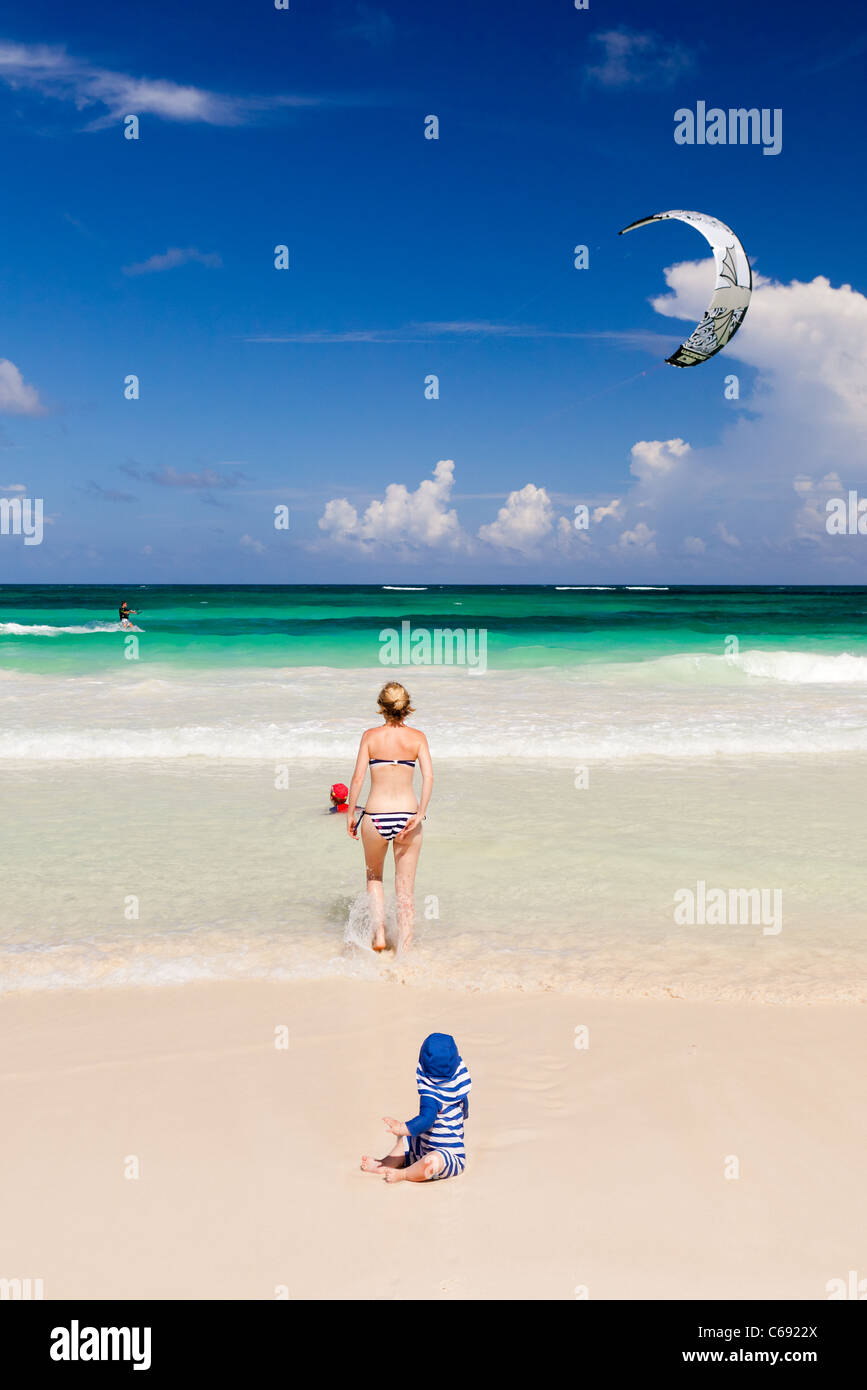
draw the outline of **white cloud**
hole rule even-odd
[[[255,554],[262,554],[265,550],[264,544],[258,540],[245,533],[240,538],[240,545],[245,548],[251,549]]]
[[[355,508],[345,499],[331,499],[326,505],[325,511],[318,524],[320,529],[329,533],[336,540],[351,538],[358,539],[358,514]]]
[[[219,126],[243,125],[260,113],[280,108],[322,105],[323,99],[293,96],[253,98],[221,94],[163,79],[150,79],[101,68],[68,53],[64,47],[0,42],[0,78],[14,89],[29,89],[48,97],[72,102],[79,110],[90,107],[102,107],[106,114],[93,123],[92,129],[128,115],[153,115],[168,121],[197,122]]]
[[[8,359],[0,359],[0,412],[36,416],[44,413],[44,408],[40,402],[36,388],[25,383],[18,367]]]
[[[867,298],[848,285],[835,287],[824,277],[784,284],[754,274],[754,295],[743,326],[717,359],[690,370],[718,383],[720,432],[717,443],[688,446],[685,440],[641,441],[632,447],[631,471],[637,482],[622,499],[627,526],[642,515],[655,527],[660,554],[683,554],[683,536],[703,536],[715,573],[723,563],[744,575],[789,562],[783,577],[804,577],[804,545],[810,545],[810,575],[821,579],[821,565],[835,566],[842,556],[838,539],[826,533],[824,501],[867,482],[867,461],[862,447],[867,425]],[[709,259],[669,267],[664,273],[669,292],[650,301],[658,313],[693,324],[700,319],[712,292],[713,266]],[[723,392],[726,377],[739,377],[740,398],[730,401]],[[865,559],[851,551],[846,562],[865,566]]]
[[[811,478],[800,475],[793,480],[793,489],[802,499],[802,505],[795,517],[795,530],[798,538],[822,539],[827,533],[827,525],[828,513],[826,503],[831,498],[847,498],[847,490],[837,472],[832,471],[815,483]]]
[[[611,500],[591,504],[592,525],[578,533],[558,509],[568,501],[535,482],[511,492],[495,517],[477,528],[475,543],[467,536],[446,500],[440,500],[445,551],[450,539],[480,559],[495,550],[517,562],[604,554],[606,564],[658,556],[653,571],[663,583],[676,578],[679,563],[688,579],[769,578],[774,582],[820,581],[844,562],[867,577],[867,555],[827,534],[825,501],[855,488],[867,496],[867,459],[863,446],[867,425],[867,298],[848,286],[834,287],[825,277],[783,285],[756,274],[752,302],[742,329],[714,361],[685,371],[661,367],[673,388],[668,394],[675,410],[684,383],[710,389],[702,434],[717,441],[697,443],[672,430],[668,437],[623,442],[631,484]],[[709,259],[666,269],[667,293],[652,302],[668,318],[698,322],[713,290],[713,265]],[[361,518],[345,499],[334,499],[319,525],[326,534],[369,545],[379,532],[370,508]],[[740,397],[730,400],[725,379],[733,374],[740,378]],[[394,485],[407,511],[412,495]],[[412,538],[417,524],[402,527]]]
[[[826,277],[819,276],[810,282],[779,283],[755,274],[753,296],[743,325],[724,351],[726,362],[737,358],[767,374],[772,380],[775,397],[798,402],[800,418],[815,416],[825,399],[833,399],[852,421],[867,425],[867,298],[847,284],[834,288]],[[681,263],[664,270],[665,279],[673,293],[652,298],[653,309],[668,317],[699,321],[712,293],[713,273],[709,261]]]
[[[432,479],[424,479],[415,491],[411,491],[402,483],[391,483],[386,488],[384,498],[371,501],[361,517],[345,497],[328,501],[318,526],[333,542],[354,545],[369,553],[378,549],[443,549],[451,552],[469,549],[469,540],[459,523],[456,511],[448,505],[454,481],[454,464],[452,460],[441,460],[436,465]]]
[[[667,343],[658,335],[642,331],[573,331],[547,328],[543,325],[502,323],[484,320],[474,321],[455,320],[414,322],[395,328],[369,328],[345,330],[320,329],[293,333],[248,335],[243,341],[264,344],[311,344],[315,345],[358,344],[420,344],[451,337],[457,339],[512,338],[516,339],[607,340],[661,350]]]
[[[562,515],[557,522],[556,532],[557,546],[560,551],[570,551],[574,558],[574,548],[576,544],[586,550],[592,547],[587,529],[575,529],[575,517],[571,519]]]
[[[670,39],[620,28],[591,35],[589,41],[599,56],[599,62],[588,67],[585,75],[591,82],[612,89],[642,86],[668,86],[693,66],[693,58],[682,45]]]
[[[212,268],[219,268],[223,263],[218,253],[204,253],[195,248],[182,248],[170,247],[166,252],[154,255],[142,262],[123,267],[123,273],[130,276],[135,276],[163,271],[193,262]]]
[[[665,441],[638,441],[631,449],[632,460],[630,471],[640,479],[648,480],[670,473],[678,467],[690,450],[690,445],[680,438],[675,438]]]
[[[551,536],[554,528],[554,509],[546,490],[528,482],[522,489],[510,492],[505,506],[499,509],[496,520],[479,528],[478,535],[481,540],[497,547],[515,551],[527,555],[537,551],[541,543]]]
[[[475,539],[464,530],[451,503],[454,480],[454,463],[450,459],[438,462],[432,479],[422,481],[414,492],[403,484],[392,483],[386,488],[384,498],[371,501],[362,515],[346,498],[330,499],[317,525],[330,542],[357,547],[362,553],[437,551],[441,553],[482,556],[495,549],[514,560],[542,556],[554,549],[561,551],[587,545],[587,534],[575,532],[572,518],[558,517],[548,491],[531,483],[511,492],[493,521],[480,526]]]
[[[644,522],[639,522],[634,529],[624,531],[620,536],[616,544],[612,549],[623,551],[638,551],[647,554],[656,554],[656,546],[655,542],[656,532],[648,527]]]
[[[620,498],[616,498],[606,505],[600,505],[594,508],[592,512],[592,518],[594,523],[598,523],[607,518],[618,520],[622,519],[623,513],[622,506],[622,502]]]

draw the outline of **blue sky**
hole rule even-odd
[[[0,216],[0,496],[42,498],[47,522],[41,546],[0,534],[0,582],[394,582],[408,576],[455,582],[865,582],[864,537],[826,535],[824,500],[867,485],[863,446],[867,321],[863,267],[863,188],[853,154],[864,140],[863,65],[867,28],[854,5],[834,8],[827,23],[814,5],[734,3],[720,9],[674,5],[440,3],[433,7],[303,0],[194,4],[27,4],[10,0],[0,30],[0,165],[4,194]],[[668,207],[702,210],[732,225],[748,251],[758,283],[744,329],[712,362],[681,372],[662,361],[689,334],[714,283],[710,253],[692,228],[669,221],[618,239],[627,222]],[[674,144],[674,111],[700,102],[783,110],[783,151]],[[595,519],[580,536],[570,523],[581,502]],[[123,117],[139,116],[140,140],[123,139]],[[290,507],[289,531],[274,531],[275,505]],[[141,378],[140,400],[123,399],[127,374]],[[275,245],[289,245],[290,270],[274,269]],[[573,268],[575,245],[589,246],[589,269]],[[439,117],[439,140],[424,139],[424,118]],[[723,394],[728,373],[738,374],[740,399]],[[428,375],[439,376],[439,400],[423,395]]]

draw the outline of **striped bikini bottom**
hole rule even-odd
[[[402,812],[370,812],[362,809],[355,826],[356,831],[360,830],[362,818],[367,815],[382,838],[389,841],[395,838],[405,827],[410,819],[417,813],[412,811]]]
[[[422,1149],[421,1136],[410,1136],[404,1139],[405,1151],[404,1167],[408,1167],[413,1163],[429,1154],[436,1152],[440,1154],[444,1160],[443,1170],[434,1174],[430,1180],[443,1179],[458,1176],[463,1173],[465,1166],[465,1156],[456,1154],[447,1150],[428,1148]]]

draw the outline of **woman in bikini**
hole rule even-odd
[[[422,823],[431,795],[433,783],[431,757],[424,733],[405,724],[406,719],[413,711],[407,690],[399,683],[390,683],[382,688],[377,701],[385,727],[368,729],[362,735],[355,769],[350,783],[347,828],[351,837],[356,840],[360,829],[366,864],[367,889],[374,931],[372,945],[375,952],[386,949],[383,867],[389,844],[393,845],[395,865],[395,891],[398,913],[398,952],[411,944],[414,926],[414,883],[422,839]],[[369,767],[370,789],[365,807],[356,818],[357,801]],[[421,798],[417,801],[413,787],[413,775],[417,761],[422,775]]]

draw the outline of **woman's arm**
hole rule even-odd
[[[426,736],[422,735],[422,740],[418,754],[418,762],[422,777],[422,792],[419,804],[419,816],[423,817],[426,812],[431,796],[433,788],[433,778],[432,761]]]
[[[357,801],[365,779],[368,765],[367,747],[368,731],[365,731],[361,738],[355,767],[350,784],[348,800],[347,829],[350,836],[356,840],[357,832],[354,825]]]
[[[422,787],[418,810],[412,817],[402,831],[396,836],[396,840],[401,840],[407,836],[422,822],[430,800],[433,788],[433,780],[432,761],[427,740],[424,734],[421,734],[421,743],[417,755],[419,766],[422,776]]]

